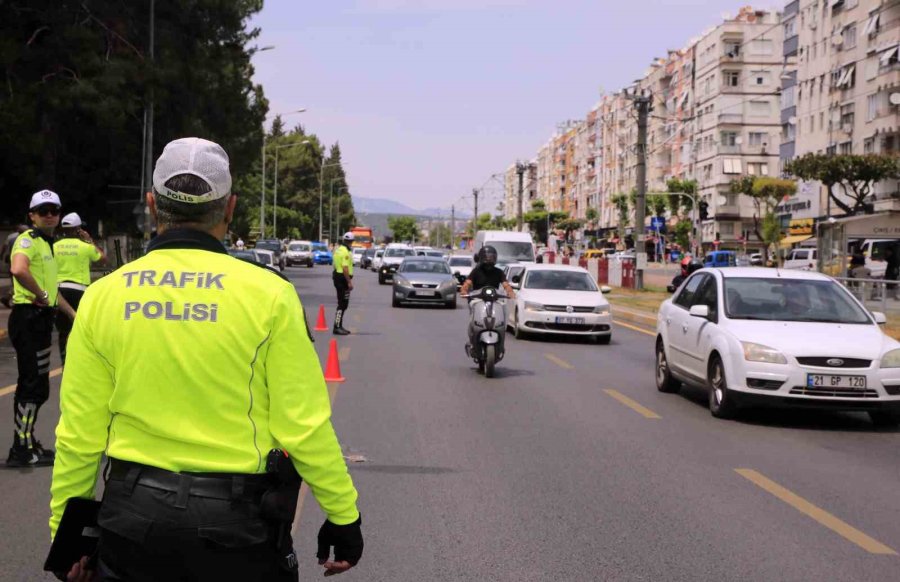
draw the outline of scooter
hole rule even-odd
[[[507,298],[492,287],[485,287],[462,297],[470,299],[470,321],[468,330],[469,340],[466,346],[466,353],[477,363],[479,372],[490,378],[494,376],[496,363],[503,359],[505,352],[506,314],[505,305],[499,301]]]

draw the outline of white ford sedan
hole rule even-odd
[[[510,270],[512,287],[517,288],[515,305],[507,303],[508,315],[507,320],[517,339],[523,339],[530,334],[585,335],[603,344],[609,343],[612,331],[612,324],[609,304],[603,295],[609,288],[600,289],[587,269],[574,266],[543,264],[516,264],[522,269]]]
[[[875,425],[896,426],[900,421],[900,343],[884,334],[878,325],[886,321],[882,313],[869,313],[842,285],[820,273],[739,267],[698,270],[680,286],[674,297],[663,303],[658,315],[656,349],[656,385],[661,392],[677,392],[682,382],[708,388],[710,413],[719,418],[732,417],[742,405],[775,405],[867,411]]]

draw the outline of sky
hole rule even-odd
[[[263,9],[249,24],[260,29],[257,47],[275,46],[254,56],[255,82],[262,84],[273,114],[305,108],[307,112],[283,117],[289,128],[299,123],[329,143],[339,142],[352,194],[368,198],[388,198],[416,208],[457,205],[471,208],[471,189],[484,187],[488,205],[497,203],[502,195],[501,181],[491,178],[519,159],[530,159],[551,136],[560,121],[583,118],[604,92],[616,92],[641,77],[654,58],[681,47],[749,2],[742,0],[333,0],[322,1],[266,0]],[[783,2],[768,0],[755,9],[783,9]]]

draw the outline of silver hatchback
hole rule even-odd
[[[403,260],[393,278],[392,307],[399,307],[404,303],[419,303],[441,305],[450,309],[456,308],[457,302],[457,292],[456,281],[447,262],[439,257],[419,256],[421,257],[408,257]]]

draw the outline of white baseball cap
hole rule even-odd
[[[52,204],[57,206],[61,206],[61,202],[59,196],[55,192],[48,190],[42,190],[33,194],[30,204],[29,209],[30,210],[45,204]]]
[[[166,145],[156,164],[153,175],[153,186],[157,194],[180,202],[195,204],[210,202],[227,196],[231,192],[232,179],[230,174],[229,159],[223,148],[216,143],[200,138],[182,138],[173,141]],[[204,195],[194,195],[171,190],[164,185],[173,177],[181,174],[191,174],[204,180],[212,190]]]
[[[73,212],[68,214],[63,217],[61,222],[61,226],[66,227],[78,227],[82,226],[83,222],[78,214]]]

